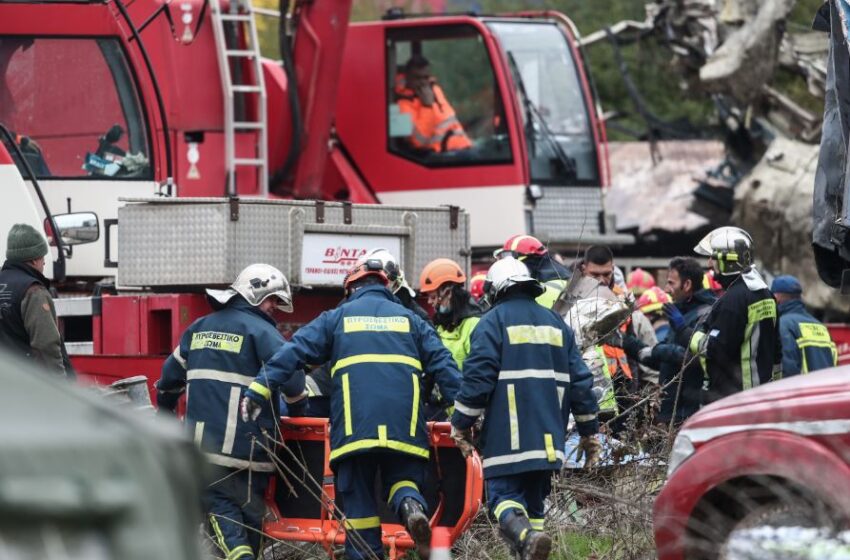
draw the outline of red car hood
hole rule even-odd
[[[798,422],[815,422],[819,420],[850,419],[850,366],[842,366],[769,383],[754,389],[730,396],[703,408],[686,423],[683,429],[688,430],[713,427]]]

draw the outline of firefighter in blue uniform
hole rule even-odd
[[[271,265],[255,264],[245,268],[228,290],[207,290],[210,302],[217,311],[195,321],[182,336],[179,345],[163,365],[162,375],[157,384],[157,404],[160,410],[174,412],[180,395],[187,392],[185,421],[196,443],[204,450],[213,470],[213,482],[205,491],[204,504],[211,533],[228,560],[247,560],[259,557],[262,520],[265,513],[264,495],[273,466],[266,449],[274,446],[264,432],[274,437],[278,415],[275,409],[277,398],[263,404],[255,418],[247,422],[240,420],[240,399],[242,392],[284,342],[271,316],[274,308],[291,313],[292,303],[289,285],[283,274]],[[299,372],[280,387],[293,415],[306,404],[303,372]]]
[[[778,304],[779,324],[782,352],[782,378],[837,366],[837,349],[826,326],[809,314],[802,301],[802,287],[798,279],[790,275],[781,275],[773,280],[771,287]]]
[[[352,268],[344,283],[348,301],[301,328],[273,357],[266,368],[249,387],[242,402],[243,417],[251,418],[266,405],[271,391],[288,383],[291,377],[306,365],[329,362],[332,381],[331,402],[331,441],[330,464],[335,473],[337,495],[341,497],[347,534],[346,553],[349,559],[384,557],[381,536],[381,526],[374,494],[376,474],[380,470],[384,497],[405,526],[416,543],[421,556],[427,556],[430,533],[425,501],[421,493],[429,456],[429,446],[421,403],[423,372],[434,375],[442,394],[453,401],[459,385],[459,372],[451,355],[432,328],[414,312],[402,306],[387,288],[388,278],[380,260],[368,259]]]
[[[519,558],[526,560],[542,560],[549,557],[551,538],[543,532],[544,502],[550,491],[552,473],[560,471],[564,457],[565,430],[572,412],[581,437],[580,450],[586,457],[586,467],[598,463],[601,446],[595,435],[598,431],[597,400],[592,391],[593,379],[577,348],[573,332],[555,312],[534,302],[545,288],[532,278],[526,266],[513,257],[505,257],[488,270],[487,287],[494,306],[483,316],[472,335],[471,351],[463,365],[463,378],[452,419],[452,436],[466,456],[472,452],[472,428],[480,416],[484,415],[480,440],[489,511],[498,521],[502,534]]]

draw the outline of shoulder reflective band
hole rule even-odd
[[[551,326],[519,325],[507,327],[508,338],[511,345],[518,344],[547,344],[558,347],[563,347],[563,330]]]
[[[707,335],[701,331],[695,331],[692,336],[689,343],[689,349],[692,353],[696,355],[701,354],[704,350],[703,345]]]
[[[410,328],[409,318],[403,316],[385,317],[355,316],[350,317],[344,317],[344,333],[361,332],[389,332],[410,333]]]
[[[337,361],[331,370],[331,376],[333,377],[336,371],[341,368],[364,363],[391,363],[408,365],[414,368],[418,371],[422,370],[421,362],[417,359],[408,356],[396,354],[361,354],[344,358]]]
[[[193,333],[190,350],[208,349],[225,351],[235,353],[240,353],[244,337],[237,334],[209,331]]]
[[[271,398],[271,391],[265,386],[255,381],[249,385],[248,389],[260,395],[267,400]]]

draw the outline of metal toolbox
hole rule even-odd
[[[279,268],[294,286],[339,287],[346,272],[360,255],[370,248],[383,247],[395,254],[403,266],[409,285],[418,287],[419,273],[429,261],[441,257],[453,258],[468,272],[470,264],[469,216],[457,207],[411,207],[312,201],[210,198],[153,198],[149,199],[124,199],[125,205],[118,209],[118,265],[117,282],[120,287],[141,287],[220,286],[230,284],[244,267],[253,263],[267,263]]]

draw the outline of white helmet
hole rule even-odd
[[[388,287],[393,294],[397,293],[400,289],[405,288],[411,292],[411,295],[415,295],[406,282],[403,272],[398,263],[397,258],[385,248],[372,248],[357,260],[357,266],[369,260],[374,259],[380,260],[382,264],[389,282]]]
[[[501,295],[510,287],[519,284],[527,284],[532,294],[536,297],[543,293],[545,289],[539,282],[532,277],[526,265],[514,257],[509,256],[496,261],[488,270],[485,282],[485,293],[490,294],[491,299],[495,301]]]
[[[263,264],[253,264],[243,269],[228,289],[224,290],[206,289],[207,294],[220,303],[225,304],[234,296],[239,294],[252,306],[258,306],[270,296],[276,296],[280,302],[276,307],[282,311],[287,312],[293,312],[292,299],[289,283],[281,271],[271,265]]]
[[[749,268],[754,262],[752,237],[744,230],[737,227],[727,226],[714,229],[701,240],[694,249],[697,254],[709,257],[717,263],[716,267],[719,274],[726,276],[738,274]]]

